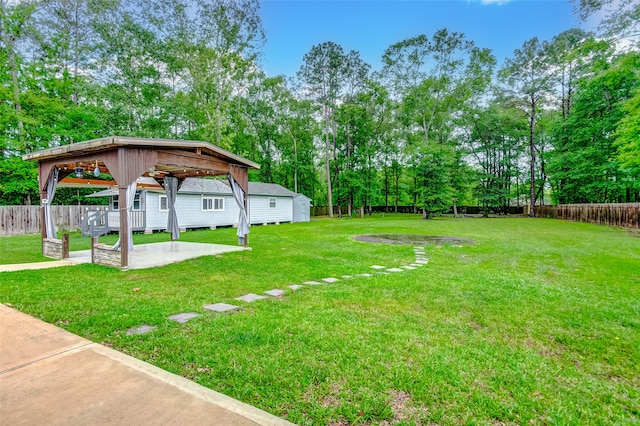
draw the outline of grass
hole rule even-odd
[[[28,313],[299,424],[551,424],[640,424],[640,239],[620,229],[542,219],[443,219],[423,221],[413,216],[388,216],[351,220],[319,220],[311,223],[251,228],[252,251],[205,257],[159,268],[124,272],[94,265],[0,274],[0,301]],[[209,314],[202,309],[203,304],[233,301],[234,297],[326,277],[372,271],[370,265],[398,266],[414,262],[413,246],[356,243],[351,237],[363,233],[412,233],[461,236],[477,241],[472,247],[425,247],[430,263],[419,270],[347,280],[286,293],[285,297],[246,304],[238,314]],[[18,259],[38,262],[38,236],[0,238],[3,262]],[[234,244],[234,229],[185,232],[180,240]],[[204,315],[183,325],[165,319],[178,312],[198,312]],[[146,335],[126,336],[126,329],[143,324],[158,325],[158,329]],[[135,235],[136,244],[169,238],[163,234]],[[72,249],[89,243],[74,235]]]

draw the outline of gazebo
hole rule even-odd
[[[115,247],[120,253],[120,267],[127,268],[129,261],[129,253],[133,248],[129,214],[131,210],[136,190],[136,180],[142,176],[152,177],[165,187],[169,206],[169,218],[167,230],[172,233],[172,240],[178,238],[179,232],[174,205],[177,190],[186,177],[227,176],[240,210],[237,233],[240,243],[247,244],[248,225],[247,214],[248,168],[258,169],[260,165],[207,142],[111,136],[52,148],[24,155],[23,160],[39,161],[39,188],[41,196],[43,251],[45,238],[55,238],[55,227],[50,211],[50,202],[54,197],[57,184],[71,174],[81,178],[85,172],[111,174],[118,189],[119,200],[126,200],[126,204],[121,201],[119,215],[120,221],[119,240]]]

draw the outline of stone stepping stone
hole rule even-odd
[[[200,316],[200,314],[189,312],[191,313],[181,313],[169,316],[168,319],[171,320],[176,321],[182,324],[186,323],[187,322],[192,319]]]
[[[252,293],[251,293],[244,295],[234,299],[236,300],[245,301],[245,302],[249,303],[254,301],[264,299],[268,299],[266,298],[268,297],[259,295]]]
[[[135,335],[140,335],[148,333],[158,328],[156,327],[158,326],[142,325],[141,326],[132,328],[128,330],[127,331],[126,335],[128,336]]]
[[[425,259],[423,260],[416,260],[416,262],[414,263],[421,264],[427,264],[428,262],[429,261]]]
[[[385,266],[376,265],[372,265],[371,268],[374,269],[378,270],[387,269]]]
[[[350,279],[354,277],[351,275],[343,275],[342,278],[345,279]]]
[[[331,278],[324,278],[321,280],[327,283],[334,283],[338,281],[339,281],[339,279],[330,277]]]
[[[362,274],[357,274],[358,277],[370,277],[373,275],[368,273],[364,273]]]
[[[390,268],[385,271],[389,272],[403,272],[404,270],[400,268]]]
[[[417,264],[413,263],[415,264],[413,264],[408,265],[415,268],[424,266],[424,264]]]
[[[293,290],[293,291],[297,291],[299,289],[304,287],[301,285],[295,284],[291,284],[293,285],[289,285],[289,288]]]
[[[426,254],[427,253],[423,251],[421,252],[415,252],[415,255],[418,256],[425,256]]]
[[[234,305],[223,303],[217,303],[215,304],[205,305],[204,308],[215,312],[224,312],[232,310],[239,309],[240,307],[236,305]]]
[[[273,289],[271,290],[265,291],[264,294],[275,297],[279,297],[283,295],[284,293],[284,291],[279,289]]]
[[[317,281],[307,281],[302,284],[313,285],[319,285],[323,284]]]
[[[416,267],[408,265],[403,266],[401,267],[407,270],[413,270],[417,269]]]

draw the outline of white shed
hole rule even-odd
[[[310,222],[310,215],[311,199],[303,194],[295,194],[293,201],[293,222]]]

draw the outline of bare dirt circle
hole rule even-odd
[[[472,245],[476,242],[470,239],[452,236],[444,236],[417,234],[366,234],[353,237],[357,241],[374,243],[393,244],[406,244],[423,245],[430,244],[438,246],[450,245],[453,246]]]

